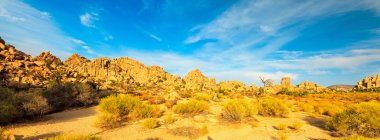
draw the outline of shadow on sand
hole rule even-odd
[[[325,126],[326,124],[326,119],[322,118],[318,118],[307,116],[308,117],[304,117],[303,120],[304,120],[310,124],[311,125],[315,126],[324,130],[327,130]]]
[[[62,133],[55,132],[57,133],[48,133],[35,136],[25,137],[22,135],[15,135],[15,138],[18,140],[20,139],[25,140],[38,140],[42,138],[45,138],[57,136],[61,134]]]

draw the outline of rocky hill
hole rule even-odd
[[[363,79],[359,81],[358,82],[357,88],[360,90],[364,90],[374,88],[379,88],[380,86],[380,74],[376,75],[370,77],[366,77]]]
[[[337,84],[338,85],[333,85],[327,87],[331,89],[342,90],[352,90],[355,86],[356,85],[351,85]]]
[[[90,60],[76,53],[72,55],[66,60],[62,62],[61,60],[49,52],[44,52],[34,58],[18,50],[12,45],[6,44],[4,40],[0,38],[0,85],[7,86],[16,86],[25,85],[28,87],[47,87],[54,77],[59,79],[64,82],[71,82],[94,83],[98,89],[107,89],[116,90],[121,92],[142,87],[151,89],[156,88],[188,90],[205,91],[210,90],[228,92],[260,92],[254,83],[253,86],[247,86],[243,83],[239,81],[223,81],[217,84],[215,78],[209,78],[203,74],[199,69],[192,70],[183,78],[169,73],[159,66],[147,66],[137,61],[127,57],[111,59],[103,57]],[[296,86],[292,86],[289,77],[284,77],[281,82],[281,85],[274,85],[273,80],[266,90],[270,90],[272,94],[284,88],[290,89],[311,90],[318,90],[323,88],[311,82],[303,82]],[[370,80],[364,80],[368,82]]]

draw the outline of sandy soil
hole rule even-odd
[[[221,111],[220,106],[212,105],[210,114],[200,115],[194,117],[182,118],[170,126],[162,126],[158,128],[149,130],[142,128],[139,122],[115,129],[106,131],[103,131],[93,126],[98,112],[95,107],[81,109],[62,112],[49,115],[47,121],[14,125],[11,129],[18,138],[29,139],[35,139],[63,134],[71,135],[88,134],[97,134],[101,135],[103,139],[109,140],[132,139],[130,140],[153,138],[159,138],[171,140],[190,139],[186,137],[175,136],[167,132],[171,129],[181,126],[196,126],[198,127],[206,125],[209,132],[208,134],[197,139],[208,140],[212,139],[217,140],[250,140],[254,139],[265,140],[269,140],[278,139],[280,131],[273,127],[281,123],[291,125],[295,121],[299,121],[305,123],[301,131],[295,132],[291,131],[290,129],[285,133],[290,140],[295,139],[299,140],[318,139],[332,139],[327,131],[322,128],[323,124],[323,120],[309,117],[305,112],[291,112],[287,118],[277,118],[256,116],[256,119],[260,121],[260,126],[253,128],[247,124],[234,124],[226,122],[220,120],[218,115]]]

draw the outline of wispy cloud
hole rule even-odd
[[[136,26],[140,31],[142,33],[155,40],[159,42],[162,42],[162,39],[156,35],[146,30],[140,26]]]
[[[95,22],[99,20],[98,13],[92,12],[87,12],[81,15],[80,16],[79,18],[82,25],[89,27],[95,27]]]
[[[56,55],[63,59],[68,57],[71,53],[76,45],[76,44],[71,41],[70,37],[66,36],[56,25],[47,12],[40,11],[21,1],[11,0],[1,1],[0,10],[0,34],[7,42],[17,47],[17,49],[22,50],[27,53],[35,56],[44,51],[50,51]]]

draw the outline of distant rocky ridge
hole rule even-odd
[[[46,87],[54,74],[59,74],[62,81],[67,82],[91,82],[96,84],[99,89],[115,89],[119,91],[124,91],[131,87],[160,87],[168,89],[196,90],[200,91],[211,90],[220,90],[233,92],[237,92],[257,91],[256,83],[248,86],[239,81],[223,81],[217,84],[215,78],[209,78],[203,74],[200,70],[196,69],[191,71],[183,78],[169,73],[159,66],[147,66],[137,61],[127,57],[111,59],[105,57],[97,58],[91,61],[86,58],[75,53],[63,62],[58,58],[49,52],[44,52],[34,58],[14,48],[16,47],[4,43],[6,42],[0,38],[0,84],[7,86],[17,83],[29,85],[31,87]],[[279,85],[275,85],[273,82],[264,89],[273,92],[278,91],[284,88],[292,89],[313,90],[323,89],[324,87],[318,85],[311,82],[302,82],[296,86],[291,85],[291,81],[290,77],[284,77]]]
[[[338,90],[353,90],[355,86],[356,85],[351,85],[337,84],[338,85],[333,85],[326,87],[328,88]]]

